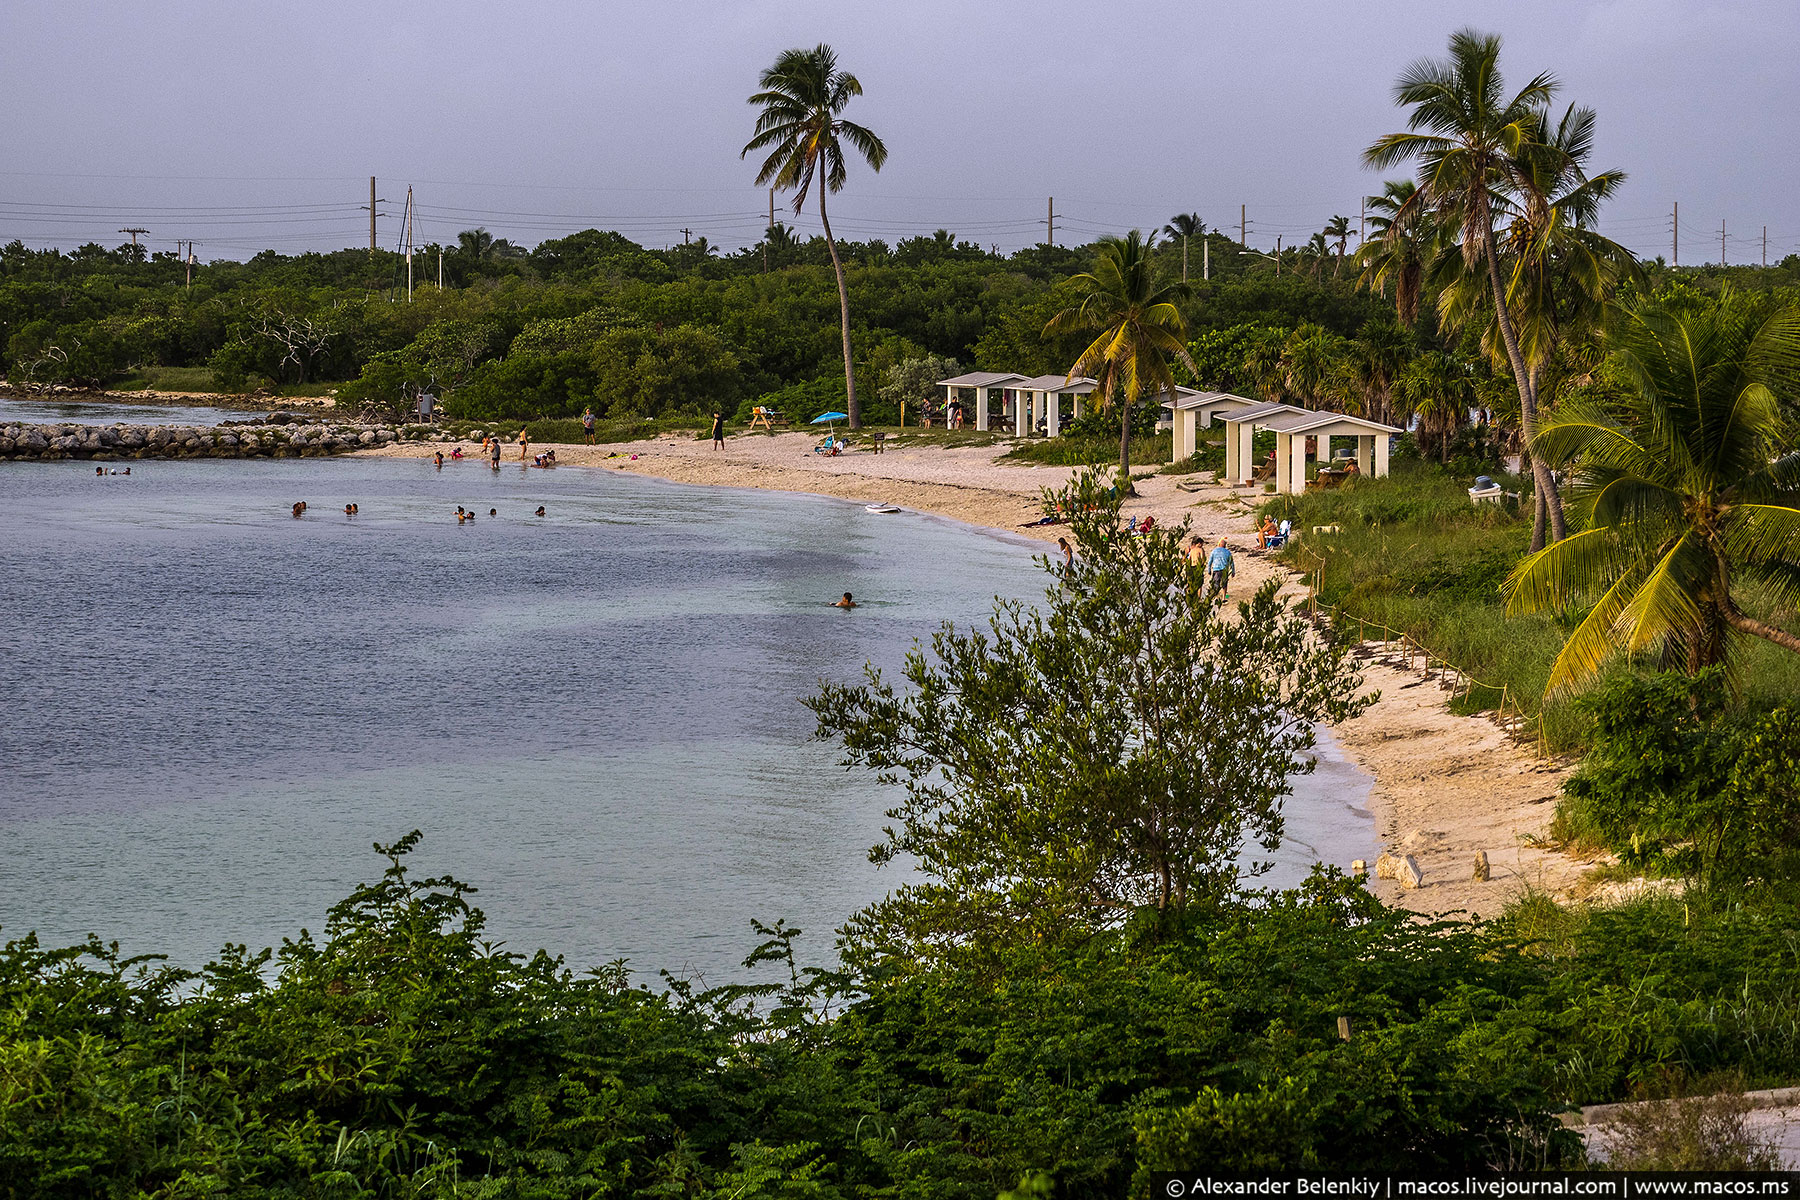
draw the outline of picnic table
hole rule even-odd
[[[765,428],[773,435],[777,427],[791,427],[791,420],[781,410],[757,405],[752,412],[752,418],[747,429],[751,431],[759,427]]]

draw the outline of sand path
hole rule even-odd
[[[1562,897],[1573,894],[1589,864],[1537,845],[1549,822],[1565,768],[1544,761],[1484,717],[1454,715],[1437,679],[1378,653],[1365,664],[1365,686],[1380,690],[1380,699],[1361,716],[1333,730],[1344,753],[1374,780],[1369,800],[1380,838],[1393,853],[1413,855],[1424,875],[1423,887],[1404,890],[1396,881],[1374,880],[1373,888],[1386,899],[1426,914],[1473,912],[1491,916],[1529,889]],[[1041,514],[1040,492],[1064,484],[1074,469],[994,461],[1006,447],[891,446],[881,455],[860,450],[829,458],[812,454],[813,434],[734,435],[717,451],[709,441],[675,436],[605,446],[554,445],[561,465],[606,467],[686,483],[815,493],[863,502],[879,501],[1053,542],[1058,527],[1021,528]],[[1160,524],[1187,521],[1210,542],[1226,536],[1237,551],[1239,596],[1277,574],[1287,596],[1304,596],[1301,580],[1254,550],[1252,508],[1260,493],[1201,483],[1193,476],[1158,476],[1138,482],[1140,494],[1123,509],[1128,516],[1154,515]],[[430,457],[415,443],[359,452],[387,457]],[[1487,852],[1491,879],[1480,883],[1472,878],[1475,852]],[[503,461],[514,465],[520,452],[513,445]]]

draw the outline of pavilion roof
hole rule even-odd
[[[937,381],[937,386],[967,387],[1016,386],[1025,380],[1024,376],[1012,373],[978,371],[943,380]]]
[[[1073,394],[1089,394],[1097,388],[1097,381],[1083,376],[1068,377],[1054,374],[1047,374],[1024,380],[1016,385],[1018,390],[1039,391],[1050,391]]]

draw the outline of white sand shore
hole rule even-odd
[[[1364,715],[1333,730],[1343,751],[1374,780],[1370,801],[1380,837],[1393,853],[1413,855],[1424,873],[1424,886],[1406,891],[1393,881],[1374,882],[1383,897],[1424,913],[1476,912],[1491,916],[1527,889],[1569,895],[1589,864],[1534,845],[1549,822],[1564,771],[1513,741],[1490,720],[1454,715],[1438,682],[1401,666],[1370,662],[1364,680],[1382,696]],[[708,441],[674,436],[606,446],[554,445],[564,466],[604,466],[686,483],[817,493],[864,502],[879,501],[1053,542],[1057,527],[1020,528],[1040,514],[1041,489],[1059,487],[1075,473],[1071,469],[996,462],[1005,447],[892,446],[880,455],[861,450],[830,458],[813,454],[811,433],[732,436],[719,451]],[[1126,515],[1154,515],[1161,524],[1187,520],[1210,541],[1229,537],[1238,554],[1240,596],[1276,574],[1285,579],[1284,594],[1299,597],[1304,587],[1296,576],[1254,551],[1252,508],[1261,495],[1217,485],[1198,485],[1195,477],[1158,476],[1137,483],[1141,496],[1125,506]],[[393,457],[428,457],[437,446],[392,445],[359,453]],[[1471,868],[1478,849],[1489,855],[1491,881],[1474,882]],[[516,467],[519,451],[513,445],[504,462]]]

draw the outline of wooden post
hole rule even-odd
[[[1342,1016],[1338,1016],[1336,1022],[1338,1035],[1340,1039],[1346,1041],[1350,1040],[1351,1034],[1351,1030],[1349,1018]]]

